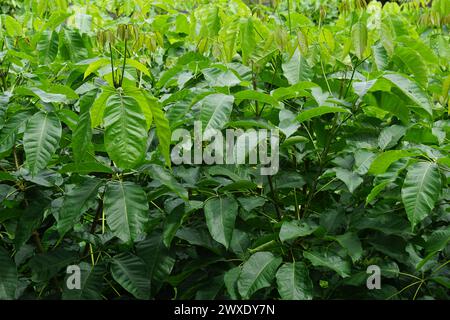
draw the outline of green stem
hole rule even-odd
[[[110,61],[112,74],[112,78],[114,87],[116,87],[115,75],[114,68],[113,57],[111,43],[109,43],[110,57]]]
[[[292,32],[291,25],[291,21],[290,6],[290,0],[287,0],[288,14],[289,29],[290,35]]]
[[[127,53],[127,39],[125,39],[124,57],[123,61],[122,74],[122,75],[120,79],[120,87],[121,87],[123,82],[125,69]]]

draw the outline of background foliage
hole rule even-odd
[[[298,0],[258,2],[228,1],[109,1],[27,0],[1,1],[0,38],[0,299],[115,299],[119,298],[158,299],[341,299],[448,299],[450,284],[449,135],[450,39],[448,31],[450,1],[403,1],[399,4],[357,0],[336,1]],[[274,176],[260,176],[256,165],[217,165],[175,166],[170,164],[171,132],[177,128],[191,129],[195,119],[219,128],[280,128],[280,171]],[[82,290],[66,290],[66,266],[78,263],[82,272]],[[382,290],[366,290],[367,267],[376,263],[382,270]]]

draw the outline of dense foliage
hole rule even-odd
[[[358,0],[335,1],[297,0],[258,2],[232,1],[56,0],[1,1],[0,32],[0,299],[115,299],[119,298],[158,299],[348,299],[450,299],[449,112],[450,65],[449,0],[404,1],[400,4]],[[260,174],[260,165],[176,165],[171,162],[171,133],[179,127],[193,131],[194,121],[223,130],[227,128],[280,129],[280,168],[274,176]],[[81,290],[69,290],[66,285],[68,265],[79,265],[82,277]],[[381,289],[368,290],[366,268],[372,264],[381,267]]]

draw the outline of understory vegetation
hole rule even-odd
[[[416,0],[385,3],[361,0],[325,1],[313,0],[231,1],[62,0],[0,0],[0,38],[0,299],[450,299],[450,152],[449,98],[450,80],[450,0]],[[262,164],[174,164],[172,132],[182,128],[193,134],[195,121],[200,121],[204,129],[231,129],[279,131],[279,169],[274,175],[261,175]],[[366,286],[368,266],[377,266],[381,273],[381,288],[370,290]],[[76,265],[81,273],[80,289],[70,289],[68,267]]]

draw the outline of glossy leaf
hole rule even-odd
[[[144,231],[144,226],[148,218],[148,205],[146,195],[141,187],[131,182],[125,182],[118,181],[114,182],[109,182],[106,187],[104,199],[104,207],[106,220],[114,235],[126,243],[134,240]]]
[[[37,175],[37,173],[46,167],[58,147],[62,132],[61,124],[57,116],[53,113],[37,112],[28,122],[24,134],[24,146],[27,165],[32,175]]]

